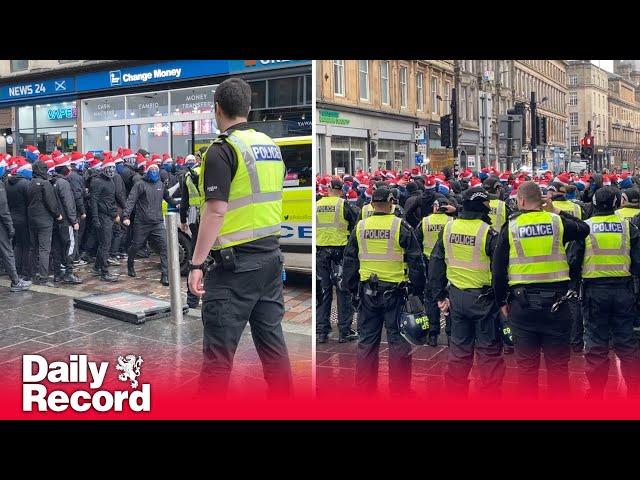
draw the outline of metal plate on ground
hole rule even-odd
[[[144,323],[148,320],[169,317],[171,314],[171,307],[170,302],[158,299],[153,297],[122,292],[107,294],[95,294],[82,298],[74,299],[74,306],[81,309],[120,320],[135,324],[140,324]],[[183,313],[188,312],[188,306],[183,306]]]

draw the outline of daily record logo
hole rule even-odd
[[[151,80],[164,79],[181,79],[182,68],[177,68],[163,69],[157,68],[150,71],[135,73],[125,72],[124,74],[119,70],[109,72],[110,86],[118,86],[134,82],[140,82],[145,83]]]
[[[141,374],[142,357],[134,355],[119,356],[114,367],[110,368],[110,362],[94,362],[89,360],[87,355],[77,355],[71,354],[68,361],[54,361],[49,363],[47,359],[39,355],[23,355],[23,411],[28,412],[36,411],[43,412],[62,412],[70,409],[77,412],[85,412],[92,410],[99,412],[106,412],[110,411],[121,412],[127,409],[134,412],[150,412],[150,402],[151,388],[149,383],[139,384],[138,378]],[[128,383],[124,390],[107,390],[101,389],[109,374],[114,375],[121,382]],[[52,388],[54,385],[79,384],[78,389],[70,393]],[[41,384],[45,380],[49,385]]]

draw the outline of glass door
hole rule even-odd
[[[109,144],[109,148],[112,152],[117,150],[120,147],[127,147],[127,143],[126,126],[122,125],[116,126],[110,126],[109,129],[110,133],[109,136],[110,140]]]

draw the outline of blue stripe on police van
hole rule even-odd
[[[251,145],[252,150],[256,161],[281,161],[282,157],[281,152],[278,146],[272,145]]]

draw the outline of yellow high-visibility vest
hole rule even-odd
[[[404,251],[399,244],[401,224],[402,220],[394,215],[374,215],[359,221],[356,230],[360,268],[359,272],[361,281],[367,281],[371,274],[376,274],[380,281],[392,283],[398,283],[408,280],[407,269],[404,259]]]
[[[630,230],[628,220],[613,214],[609,215],[594,216],[586,221],[590,228],[590,234],[585,240],[585,250],[582,267],[582,278],[620,277],[630,277],[630,253]]]
[[[343,246],[347,245],[349,236],[348,223],[344,218],[345,208],[345,200],[338,197],[324,197],[316,202],[316,246]]]
[[[569,280],[569,267],[564,246],[562,241],[564,231],[561,216],[545,211],[522,213],[509,222],[509,242],[510,248],[508,273],[510,286],[522,284],[559,282]]]
[[[490,257],[486,253],[486,241],[490,226],[480,219],[463,219],[459,218],[445,225],[443,235],[443,240],[445,255],[445,261],[447,265],[447,276],[452,285],[460,289],[480,288],[491,285]]]
[[[623,207],[615,211],[615,214],[621,218],[625,218],[629,220],[630,220],[640,213],[640,208]]]
[[[506,204],[504,201],[497,199],[493,199],[489,201],[491,210],[489,216],[492,222],[492,226],[495,230],[499,232],[503,225],[506,221],[507,215],[506,208]]]
[[[211,250],[217,250],[249,242],[269,236],[279,236],[281,232],[282,208],[282,197],[284,174],[284,164],[280,148],[266,135],[251,129],[245,130],[233,130],[229,135],[223,134],[216,138],[213,143],[227,142],[232,148],[238,161],[237,171],[231,183],[228,206],[221,229]],[[203,159],[199,182],[203,203],[206,203],[204,181],[205,177],[206,159]]]
[[[552,201],[553,205],[560,209],[560,210],[568,212],[579,219],[582,219],[582,213],[580,205],[568,200],[560,200],[558,201]]]
[[[439,233],[449,221],[453,221],[454,218],[443,213],[436,213],[423,218],[421,225],[423,236],[423,253],[428,259],[438,239]]]

